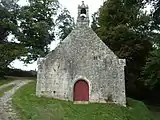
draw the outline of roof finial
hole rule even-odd
[[[82,1],[82,5],[80,6],[85,7],[85,5],[84,1]]]

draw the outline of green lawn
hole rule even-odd
[[[10,90],[16,85],[13,84],[11,85],[10,85],[0,90],[0,97],[1,97],[5,94],[3,93]]]
[[[128,99],[128,107],[126,108],[113,104],[92,104],[82,105],[72,104],[72,102],[70,102],[52,99],[36,97],[35,92],[35,82],[32,82],[22,88],[21,88],[14,94],[13,99],[13,105],[19,114],[21,118],[21,120],[153,120],[152,116],[150,112],[147,108],[142,102],[131,99]]]

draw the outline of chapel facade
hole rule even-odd
[[[125,77],[124,68],[126,64],[124,59],[119,59],[102,41],[96,34],[89,26],[89,9],[87,5],[86,6],[83,1],[82,4],[78,6],[78,14],[76,27],[62,42],[56,49],[52,51],[44,58],[39,59],[38,62],[37,83],[36,88],[36,96],[42,96],[64,100],[73,101],[77,103],[90,102],[105,103],[110,102],[122,105],[122,106],[126,106],[125,83]]]

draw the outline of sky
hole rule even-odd
[[[59,0],[59,1],[62,6],[67,8],[70,12],[72,17],[74,17],[75,20],[77,18],[78,8],[77,10],[78,5],[82,3],[82,0]],[[37,70],[37,62],[32,63],[34,64],[27,64],[29,65],[22,64],[24,63],[18,60],[16,60],[12,62],[11,65],[14,68],[25,70]],[[84,3],[88,5],[89,6],[89,10],[90,18],[92,14],[98,10],[98,9],[102,4],[104,0],[84,0]],[[59,43],[59,40],[55,40],[57,41],[53,41],[50,46],[50,49],[53,50],[54,50]],[[27,3],[27,0],[20,0],[18,3],[23,6],[24,5],[28,4]]]

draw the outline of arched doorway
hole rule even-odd
[[[74,85],[74,94],[73,92],[74,96],[73,94],[73,100],[76,101],[89,101],[89,88],[88,83],[84,80],[78,80]]]

